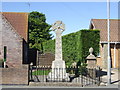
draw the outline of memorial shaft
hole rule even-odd
[[[56,33],[56,39],[55,43],[56,41],[55,48],[55,60],[62,60],[62,35],[61,37],[62,31],[60,30],[58,30],[54,33]]]

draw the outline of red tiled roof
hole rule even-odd
[[[89,28],[92,29],[96,29],[100,30],[100,41],[107,41],[107,19],[92,19],[91,21],[91,25],[93,25]],[[110,19],[110,41],[113,42],[120,42],[120,27],[117,25],[120,23],[120,19]]]
[[[29,40],[28,39],[28,13],[24,13],[14,12],[2,12],[2,13],[4,16],[10,23],[15,29],[19,35],[23,38],[24,38],[25,41]]]

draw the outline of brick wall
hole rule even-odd
[[[21,66],[22,65],[23,55],[23,39],[19,36],[20,35],[16,33],[15,30],[7,20],[3,17],[2,18],[2,46],[0,46],[0,49],[2,50],[0,50],[2,54],[2,58],[3,56],[3,52],[4,46],[7,46],[7,66],[10,67],[14,67]]]
[[[102,63],[103,55],[103,47],[100,43],[100,50],[99,48],[100,52],[100,56],[98,56],[96,60],[97,60],[97,66],[98,66],[102,67]]]
[[[28,68],[29,68],[28,65],[24,65],[24,66],[17,68],[0,68],[0,74],[1,72],[0,77],[1,77],[0,80],[2,77],[2,82],[1,80],[0,84],[13,84],[16,85],[14,84],[24,85],[28,85],[29,83],[28,84],[29,79],[28,75],[29,77]]]
[[[117,63],[118,61],[117,65],[119,69],[120,67],[120,43],[117,48],[118,52],[118,58]]]
[[[2,47],[2,17],[0,13],[0,59],[2,59],[1,51]]]
[[[117,43],[115,52],[116,56],[116,66],[114,67],[114,44],[111,45],[111,51],[110,49],[111,53],[110,51],[111,57],[111,64],[112,68],[116,68],[120,68],[120,44],[118,44]],[[97,65],[101,66],[102,68],[106,68],[107,70],[107,60],[108,62],[107,56],[108,52],[107,51],[107,44],[103,44],[103,47],[100,48],[102,48],[101,51],[101,57],[99,58],[97,58]]]
[[[102,61],[101,57],[97,57],[97,66],[103,67],[102,66]]]
[[[114,63],[114,49],[114,45],[112,45],[111,52],[111,67],[114,68],[115,68]],[[116,53],[116,57],[117,57],[117,52],[115,52]],[[116,59],[117,59],[118,58],[116,58]]]

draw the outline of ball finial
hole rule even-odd
[[[93,50],[92,46],[89,50],[90,55],[92,55],[93,54]]]

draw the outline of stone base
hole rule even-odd
[[[47,77],[46,82],[70,82],[70,79],[69,78],[63,79],[58,78],[52,79],[53,78],[48,78]]]
[[[52,70],[49,74],[47,78],[47,81],[50,81],[57,82],[55,81],[60,82],[66,81],[64,82],[69,81],[70,81],[69,76],[68,72],[67,74],[66,72],[65,61],[61,60],[56,60],[52,62]]]
[[[63,73],[62,75],[62,72],[58,73],[57,72],[56,74],[57,70],[52,71],[54,72],[50,72],[47,78],[47,81],[50,82],[66,82],[70,81],[69,74],[67,73]]]

